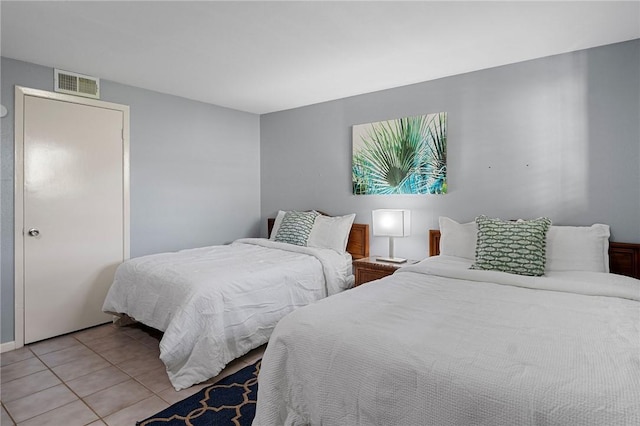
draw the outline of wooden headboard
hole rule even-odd
[[[369,224],[363,224],[353,223],[351,229],[347,244],[347,251],[351,254],[353,259],[359,259],[369,257]],[[268,236],[270,236],[272,231],[275,220],[275,218],[267,218],[268,232]]]
[[[635,278],[640,279],[640,244],[631,243],[609,242],[609,252],[610,272],[622,275],[630,276]],[[439,254],[440,235],[440,230],[429,230],[429,256],[434,256]]]

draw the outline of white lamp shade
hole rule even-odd
[[[378,209],[372,211],[373,236],[404,237],[410,235],[410,210],[392,209]]]

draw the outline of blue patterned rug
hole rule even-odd
[[[187,425],[200,426],[232,426],[250,426],[255,415],[258,384],[258,376],[260,369],[261,361],[257,361],[254,365],[248,366],[189,397],[173,405],[151,417],[137,423],[138,426],[183,426]]]

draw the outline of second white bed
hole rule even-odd
[[[104,303],[103,311],[118,314],[125,314],[144,324],[164,332],[160,345],[160,358],[165,363],[169,377],[176,391],[215,376],[232,360],[267,342],[274,327],[281,318],[295,309],[341,291],[352,286],[351,257],[348,253],[342,255],[332,250],[303,247],[261,239],[243,239],[226,246],[214,246],[146,256],[127,261],[118,268],[113,284]]]

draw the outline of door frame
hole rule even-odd
[[[24,346],[24,252],[24,112],[25,96],[31,96],[71,103],[120,111],[123,113],[123,232],[123,249],[124,259],[128,259],[130,255],[130,179],[129,136],[130,131],[129,122],[129,106],[91,99],[28,88],[15,85],[15,115],[14,132],[15,136],[14,179],[14,311],[15,315],[14,330],[14,348],[16,349]]]

